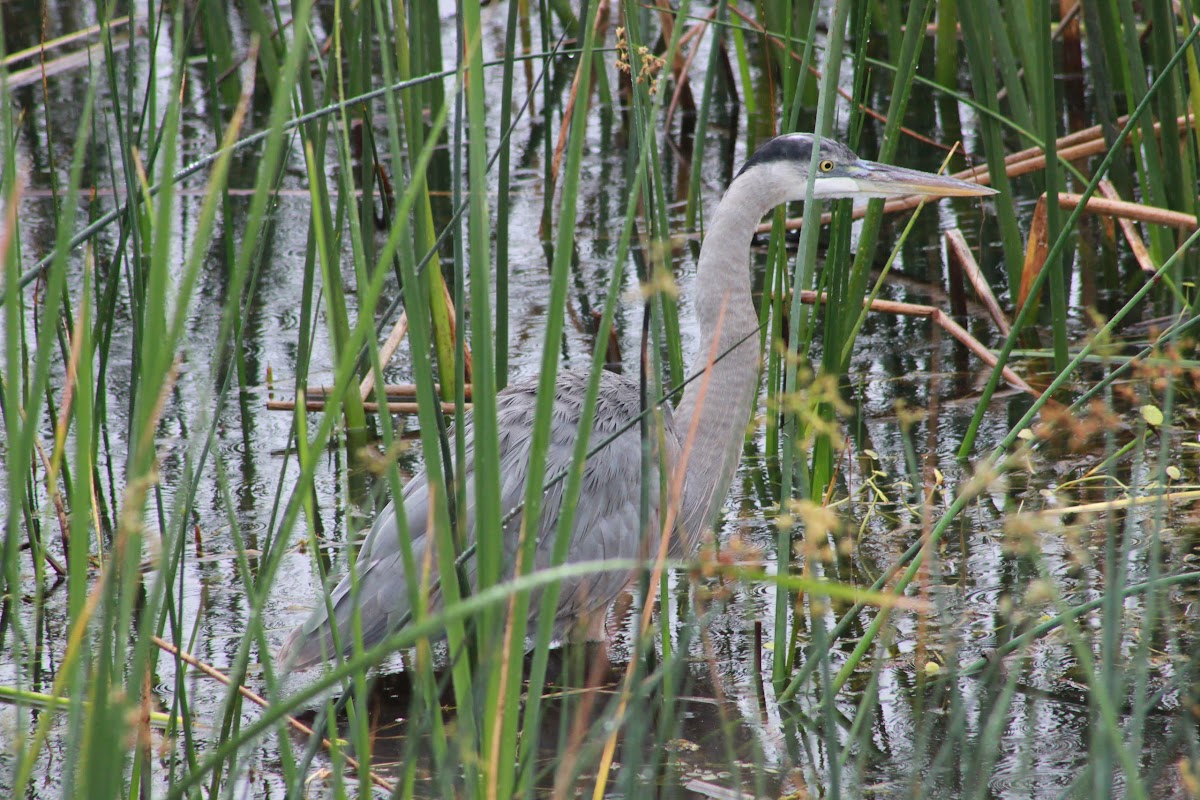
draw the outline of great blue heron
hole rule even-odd
[[[808,134],[787,134],[768,141],[742,166],[715,212],[702,245],[695,280],[695,307],[700,335],[692,370],[710,374],[689,384],[674,414],[665,413],[665,464],[678,464],[689,427],[696,424],[696,435],[686,459],[683,489],[669,550],[674,557],[692,555],[728,492],[756,392],[759,372],[758,316],[752,301],[749,265],[751,240],[761,217],[783,202],[804,200],[815,138]],[[634,558],[658,548],[657,508],[651,508],[650,533],[643,535],[639,515],[642,446],[637,425],[586,461],[567,561]],[[862,160],[841,143],[821,138],[813,198],[863,198],[907,195],[970,196],[994,194],[990,188],[945,177]],[[393,503],[380,513],[358,556],[356,598],[365,648],[379,642],[408,614],[409,602]],[[498,395],[502,508],[515,508],[524,498],[537,381],[512,384]],[[629,580],[628,574],[602,573],[563,583],[557,608],[556,633],[564,634],[584,620],[601,618]],[[546,475],[555,475],[570,466],[588,375],[565,371],[558,380]],[[602,376],[590,441],[606,439],[640,413],[638,383],[607,371]],[[279,661],[300,668],[332,657],[334,638],[324,602],[293,632],[279,653]],[[429,496],[426,475],[415,477],[404,489],[404,508],[416,563],[421,565],[428,540]],[[563,489],[561,480],[548,491],[538,528],[537,566],[549,564]],[[348,577],[333,590],[332,605],[343,653],[351,651],[354,602]],[[466,528],[474,541],[473,451],[468,417],[466,461],[467,491]],[[503,549],[510,567],[515,559],[520,517],[505,525]],[[711,353],[727,354],[712,363]]]

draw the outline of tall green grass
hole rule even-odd
[[[1002,298],[1015,297],[1034,197],[1072,189],[1091,195],[1110,171],[1123,198],[1194,213],[1195,132],[1175,119],[1196,105],[1196,17],[1164,0],[1083,4],[1082,48],[1108,150],[1096,160],[1060,163],[1054,143],[1076,120],[1071,87],[1055,78],[1068,44],[1051,5],[1008,2],[686,3],[671,11],[633,4],[461,4],[453,21],[418,3],[233,4],[207,0],[153,9],[133,26],[115,26],[109,7],[43,32],[6,13],[2,41],[18,53],[1,68],[3,312],[4,527],[0,659],[4,706],[0,786],[20,796],[221,797],[241,792],[303,797],[314,774],[328,796],[364,795],[372,771],[399,796],[514,797],[740,791],[744,796],[917,794],[987,797],[996,778],[1077,796],[1151,796],[1195,786],[1197,742],[1189,714],[1197,640],[1179,605],[1196,601],[1189,546],[1196,460],[1185,448],[1194,402],[1194,234],[1147,228],[1153,275],[1139,273],[1121,242],[1101,242],[1119,265],[1094,317],[1072,306],[1103,228],[1048,204],[1049,257],[1007,339],[978,320],[963,321],[1011,367],[1045,370],[1041,398],[1001,405],[998,367],[964,412],[953,410],[948,350],[906,340],[914,328],[861,310],[899,274],[940,292],[939,224],[975,225],[983,265]],[[685,318],[696,250],[675,237],[698,232],[734,168],[770,132],[807,128],[854,145],[865,157],[907,161],[930,98],[939,101],[935,143],[954,129],[1003,194],[986,210],[926,206],[896,267],[879,260],[900,229],[875,201],[860,224],[843,202],[823,229],[820,205],[807,203],[794,255],[779,212],[754,278],[761,290],[765,424],[750,429],[732,518],[700,555],[656,573],[646,562],[570,563],[568,533],[585,487],[580,466],[605,443],[580,436],[565,475],[546,469],[556,379],[564,367],[590,371],[580,429],[589,429],[614,329],[628,370],[645,369],[644,473],[690,349]],[[431,609],[418,558],[405,554],[412,620],[371,649],[351,630],[350,654],[323,673],[280,674],[273,651],[318,586],[355,569],[356,538],[415,466],[428,471],[441,606]],[[536,519],[548,484],[563,482],[552,564],[534,569],[535,525],[525,524],[518,565],[504,564],[502,482],[496,393],[517,376],[538,381],[524,519]],[[559,582],[603,568],[636,570],[640,579],[607,661],[592,648],[551,646]],[[1048,778],[1037,761],[1050,735],[1027,721],[1060,699],[1067,676],[1086,731],[1064,730],[1085,752]],[[415,417],[368,414],[397,377],[416,384]],[[905,393],[870,370],[891,358],[929,379],[893,369],[892,379],[920,384],[916,403],[879,409]],[[391,710],[373,677],[400,652],[408,680]],[[1045,150],[1045,169],[1009,179],[1004,156],[1030,145]],[[382,362],[378,342],[404,310],[410,337],[394,363]],[[1116,337],[1135,319],[1167,315],[1159,333],[1125,348]],[[214,685],[155,637],[219,666],[234,686]],[[969,589],[995,586],[982,654]],[[462,481],[469,379],[475,477]],[[67,34],[98,22],[89,60]],[[291,415],[262,408],[266,393],[301,400]],[[282,722],[309,715],[319,735],[296,737]],[[44,83],[19,77],[34,52],[47,67]],[[540,319],[521,319],[533,273]],[[404,717],[398,745],[384,741],[388,715]],[[684,82],[696,109],[666,111]],[[464,548],[466,508],[476,517],[477,545]],[[250,706],[236,685],[258,689],[270,708]],[[823,305],[801,303],[804,288],[827,293]],[[325,384],[323,411],[303,405]]]

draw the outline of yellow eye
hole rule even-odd
[[[826,159],[820,162],[819,167],[822,172],[827,172],[831,171],[834,167],[834,161]]]

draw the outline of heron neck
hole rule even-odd
[[[687,541],[679,543],[691,549],[710,525],[729,491],[756,393],[761,355],[757,314],[751,297],[750,247],[755,229],[765,213],[782,201],[751,180],[735,179],[717,209],[702,244],[695,281],[695,309],[700,336],[688,376],[699,375],[689,383],[675,413],[676,426],[686,446],[691,428],[695,427],[691,448],[686,454],[686,474],[680,512],[680,532]]]

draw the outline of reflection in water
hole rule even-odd
[[[634,699],[638,712],[627,715],[609,784],[619,796],[643,796],[651,788],[683,787],[700,782],[775,797],[791,790],[789,781],[776,764],[764,763],[764,756],[780,744],[764,740],[773,713],[768,710],[762,693],[747,698],[729,681],[729,675],[714,671],[703,661],[681,670],[663,670],[660,665],[635,665]],[[550,652],[538,731],[540,750],[533,764],[538,790],[549,793],[594,785],[596,765],[621,704],[621,688],[631,667],[630,662],[611,661],[607,647],[593,643],[567,646]],[[400,779],[406,769],[415,769],[422,796],[439,797],[450,785],[457,785],[461,776],[438,775],[430,742],[430,715],[408,671],[377,675],[371,683],[367,705],[374,769],[390,779]],[[442,690],[441,703],[447,726],[455,725],[449,672],[441,669],[434,676]],[[674,681],[675,697],[668,703],[663,696],[664,680]],[[347,716],[339,717],[340,735],[348,737]],[[527,672],[532,657],[526,656]]]

